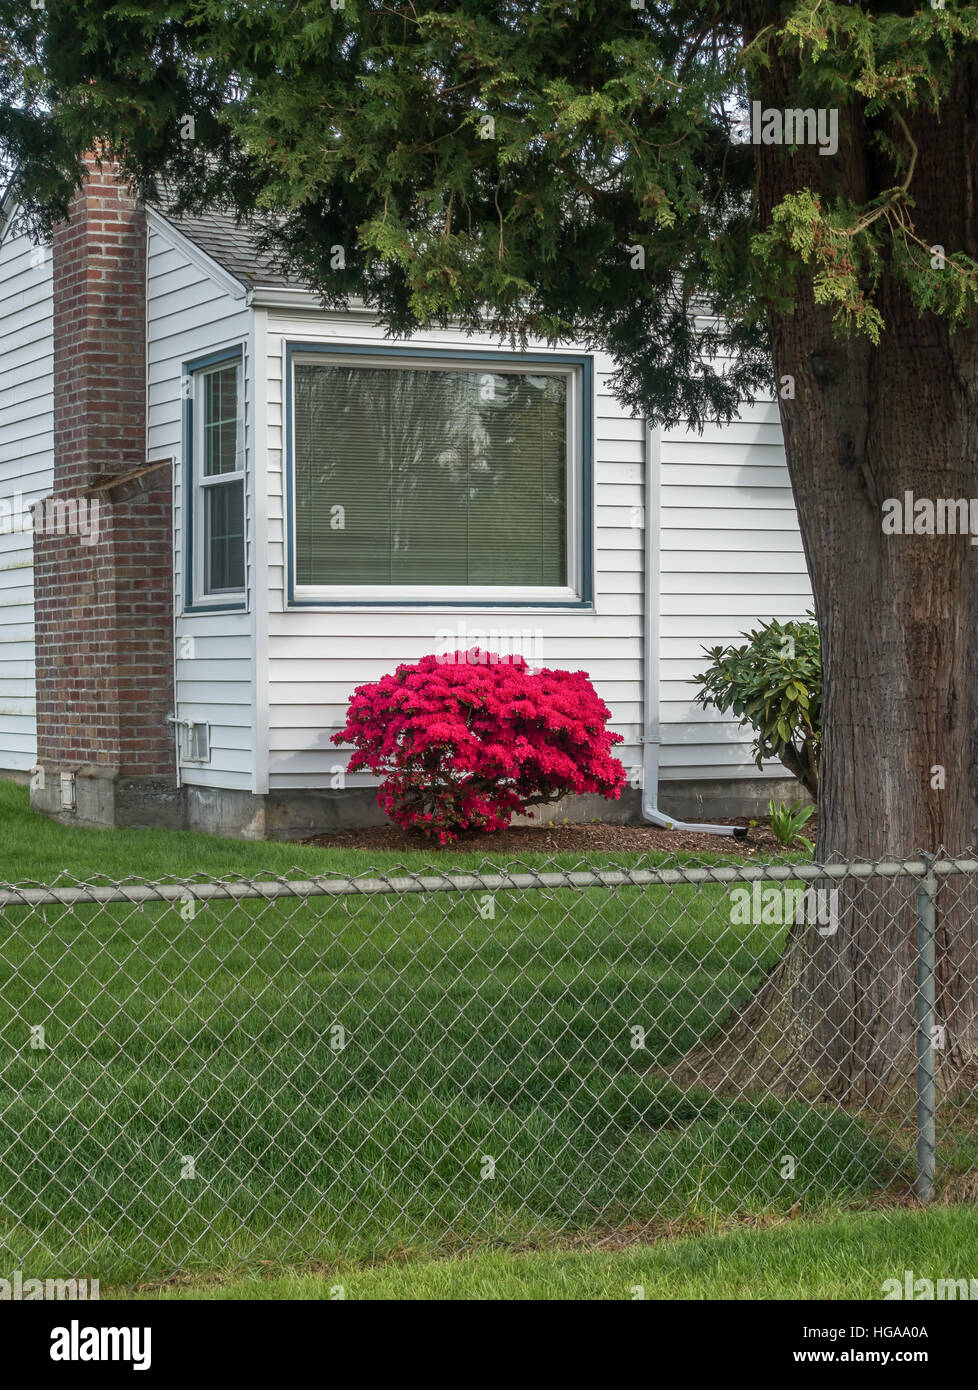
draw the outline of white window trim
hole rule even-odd
[[[221,361],[193,372],[193,416],[194,424],[192,444],[193,456],[193,607],[218,606],[245,601],[247,589],[247,552],[245,556],[245,582],[240,588],[210,591],[207,586],[209,537],[206,524],[205,492],[215,486],[240,480],[244,496],[245,524],[247,529],[247,502],[244,425],[244,384],[243,363],[240,358]],[[234,472],[205,477],[203,468],[205,428],[204,399],[204,382],[206,377],[232,368],[236,371],[237,416],[236,433],[236,459],[238,466]]]
[[[426,606],[450,603],[454,606],[575,604],[581,601],[585,536],[582,512],[583,430],[583,370],[578,364],[537,362],[501,362],[493,358],[468,359],[426,358],[422,355],[381,357],[358,355],[355,351],[324,355],[297,351],[292,355],[291,422],[292,456],[288,463],[292,474],[292,544],[293,592],[296,603],[329,606],[348,604],[379,606],[393,602]],[[371,369],[464,371],[500,374],[561,376],[566,379],[567,443],[566,492],[566,549],[568,584],[564,586],[364,585],[311,585],[298,582],[295,469],[296,432],[295,425],[295,366],[301,365],[366,367]]]

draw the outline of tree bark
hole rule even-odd
[[[776,376],[794,378],[794,398],[780,401],[786,453],[821,635],[824,695],[817,859],[913,857],[920,851],[960,853],[978,842],[978,551],[968,535],[884,535],[881,506],[887,498],[978,499],[978,327],[973,318],[953,335],[942,318],[915,310],[905,286],[885,272],[876,295],[886,326],[880,345],[834,335],[829,312],[805,291],[794,312],[771,320]],[[729,1091],[762,1090],[878,1106],[901,1094],[914,1078],[915,920],[913,883],[876,880],[842,890],[839,931],[824,938],[810,925],[792,928],[783,959],[745,1007],[708,1044],[686,1057],[674,1075]],[[919,110],[906,118],[919,153],[911,187],[915,231],[929,243],[978,257],[978,122],[978,69],[963,62],[941,116]],[[938,1013],[947,1041],[939,1056],[941,1089],[975,1080],[978,1051],[978,896],[969,882],[959,876],[942,882],[937,899]],[[761,226],[784,195],[803,187],[862,203],[898,181],[878,156],[853,109],[854,139],[830,159],[812,148],[756,147]],[[757,96],[765,106],[795,107],[791,61],[776,57]]]

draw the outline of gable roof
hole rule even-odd
[[[202,214],[189,214],[175,215],[164,206],[156,206],[154,210],[232,276],[249,289],[257,286],[286,287],[296,285],[268,256],[260,254],[256,245],[256,232],[245,223],[237,223],[231,214],[210,210]]]
[[[21,220],[19,216],[21,209],[19,194],[12,176],[0,195],[0,244],[4,241],[8,233],[15,234],[21,229]]]

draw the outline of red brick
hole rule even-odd
[[[153,490],[111,504],[102,492],[99,543],[88,547],[77,537],[35,534],[38,758],[48,766],[85,763],[118,768],[122,775],[174,775],[173,742],[164,719],[173,707],[172,620],[172,519],[169,486],[153,480]],[[53,237],[55,497],[78,497],[99,474],[138,469],[145,461],[145,217],[105,163],[102,171],[89,159],[89,178]]]

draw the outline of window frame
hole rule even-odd
[[[521,608],[591,608],[592,545],[593,365],[590,356],[563,354],[511,354],[492,351],[386,347],[294,341],[285,345],[286,412],[286,503],[288,526],[288,603],[290,607],[506,609]],[[567,382],[567,447],[566,534],[567,584],[562,586],[356,585],[301,585],[297,578],[295,459],[295,365],[330,364],[369,368],[485,371],[523,375],[561,375]]]
[[[184,364],[183,375],[186,407],[184,436],[185,440],[184,503],[186,555],[184,573],[184,612],[242,611],[247,610],[248,571],[248,481],[245,403],[244,352],[242,345],[217,352]],[[208,549],[206,494],[213,487],[233,482],[239,483],[242,490],[244,514],[244,573],[241,587],[210,592],[206,584]],[[239,464],[235,471],[205,478],[203,470],[204,448],[204,383],[206,378],[232,366],[236,368],[237,386],[237,437],[236,458]]]

